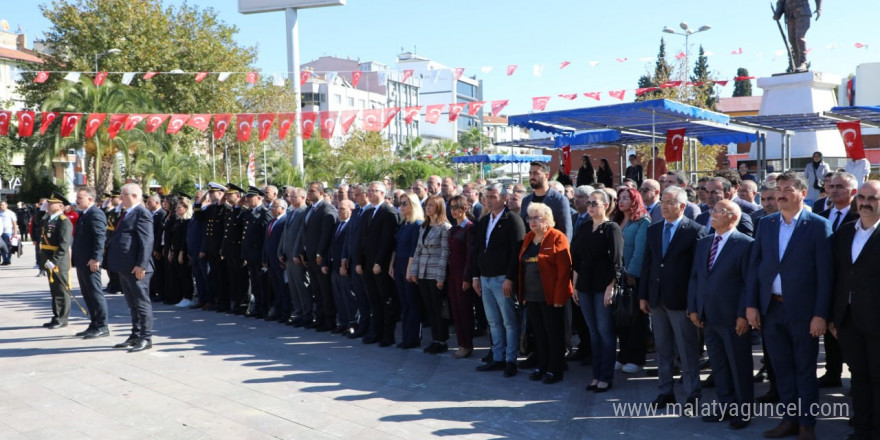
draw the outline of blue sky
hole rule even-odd
[[[400,50],[411,51],[452,67],[466,67],[465,75],[484,79],[484,99],[510,99],[509,114],[529,112],[533,96],[553,96],[546,110],[552,110],[615,103],[604,92],[601,103],[583,97],[583,92],[629,89],[626,100],[630,101],[639,76],[652,69],[661,36],[666,39],[669,57],[684,50],[684,37],[661,33],[664,25],[677,29],[683,19],[694,29],[708,23],[713,29],[691,36],[691,65],[700,44],[711,53],[708,64],[717,79],[733,79],[738,67],[745,67],[756,77],[783,71],[787,62],[780,34],[771,17],[769,1],[669,0],[663,2],[644,0],[597,1],[591,0],[554,0],[539,2],[520,0],[349,0],[346,6],[299,11],[302,62],[326,55],[378,61],[393,66]],[[813,70],[849,75],[859,63],[880,61],[880,34],[876,28],[876,18],[880,12],[877,0],[825,1],[823,13],[807,35]],[[190,4],[215,7],[223,21],[239,26],[238,42],[258,47],[257,68],[268,74],[286,71],[285,17],[283,12],[248,15],[238,14],[237,0],[189,0]],[[32,41],[51,26],[40,14],[37,1],[4,1],[0,17],[8,21],[13,31],[20,25]],[[566,101],[556,96],[565,93],[581,93],[575,101]],[[512,77],[504,74],[508,64],[520,66]],[[540,78],[533,75],[534,64],[545,65]],[[731,96],[733,83],[721,88],[721,96]],[[489,74],[481,73],[482,66],[495,66]],[[564,70],[558,68],[561,61],[572,62]],[[855,49],[854,43],[868,44],[867,48]],[[181,4],[176,0],[162,0],[166,4]],[[730,55],[741,47],[742,55]]]

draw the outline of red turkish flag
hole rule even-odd
[[[466,103],[451,103],[449,110],[449,122],[453,122],[457,120],[458,117],[464,109]]]
[[[110,116],[109,124],[107,131],[110,139],[114,139],[117,135],[120,129],[122,128],[129,116],[128,114],[114,114]]]
[[[301,86],[305,84],[311,76],[312,72],[308,70],[302,70],[300,73],[300,84]]]
[[[560,70],[563,69],[569,65],[570,65],[570,62],[566,61],[562,61],[560,65]],[[565,173],[568,174],[568,172]]]
[[[170,114],[150,114],[146,119],[145,133],[152,133],[156,131],[170,116]]]
[[[19,111],[17,114],[17,118],[19,122],[18,127],[18,137],[28,137],[32,136],[34,127],[36,113],[33,111]]]
[[[49,72],[47,71],[39,71],[34,80],[35,83],[44,83],[48,80],[49,76]]]
[[[567,145],[562,148],[562,154],[564,169],[564,174],[569,175],[571,172],[571,145]]]
[[[625,62],[629,59],[625,57],[623,58],[618,58],[615,60],[621,63]]]
[[[516,65],[508,65],[507,68],[506,72],[507,76],[509,76],[513,75],[516,70],[518,66]]]
[[[62,122],[60,134],[62,138],[70,136],[75,130],[79,122],[82,117],[82,113],[65,113],[62,118]]]
[[[609,96],[616,98],[622,101],[624,98],[626,90],[620,90],[618,91],[608,91]]]
[[[547,96],[543,97],[532,97],[533,105],[533,110],[538,111],[544,111],[551,97]]]
[[[251,135],[252,127],[254,119],[256,115],[254,114],[236,114],[236,140],[240,142],[244,142],[249,140]]]
[[[753,76],[736,76],[734,79],[734,81],[745,81],[750,80],[756,78]]]
[[[0,136],[8,136],[8,130],[11,117],[11,111],[0,111]]]
[[[214,115],[213,136],[215,140],[221,139],[225,134],[227,130],[233,114],[218,114]]]
[[[645,88],[637,88],[635,91],[636,96],[641,96],[649,92],[656,91],[660,89],[657,87],[647,87]]]
[[[344,135],[349,133],[350,129],[357,117],[359,110],[347,110],[341,112],[341,127],[343,136]]]
[[[405,108],[404,113],[405,113],[404,120],[407,124],[412,124],[413,121],[420,116],[421,106],[410,106]]]
[[[601,92],[585,92],[584,95],[586,97],[591,98],[597,101],[599,101]]]
[[[196,74],[195,79],[196,82],[200,82],[205,79],[205,78],[208,74],[208,72],[200,72]]]
[[[867,48],[868,46],[868,45],[858,42],[857,42],[854,44],[855,48]]]
[[[369,131],[378,132],[382,130],[382,119],[383,113],[382,109],[365,109],[363,117],[364,123],[363,127],[365,131]]]
[[[352,72],[352,79],[351,84],[352,82],[352,87],[356,88],[360,80],[362,75],[362,71],[356,71]]]
[[[571,100],[575,100],[578,96],[577,94],[559,94],[558,96],[565,99]]]
[[[438,122],[444,108],[445,108],[446,104],[436,104],[432,105],[428,105],[426,108],[425,122],[428,123],[435,124]]]
[[[677,162],[682,160],[683,156],[684,139],[685,133],[685,127],[680,129],[673,129],[667,130],[665,153],[665,158],[667,162]]]
[[[258,141],[265,141],[268,137],[275,119],[276,115],[275,113],[260,113],[257,117],[257,122],[259,130],[258,135]]]
[[[843,139],[847,157],[848,157],[854,160],[859,160],[866,157],[861,133],[860,122],[861,121],[857,120],[856,121],[838,122],[837,125]]]
[[[311,138],[314,130],[318,115],[318,112],[303,112],[301,116],[301,120],[302,134],[303,139],[307,139]]]
[[[139,123],[151,115],[147,114],[131,114],[127,119],[123,127],[123,130],[127,131],[132,129],[136,127]]]
[[[682,82],[683,81],[668,81],[660,85],[661,88],[668,88],[677,87],[681,86]]]
[[[57,112],[42,112],[41,117],[40,135],[44,135],[51,124],[57,117],[59,113]]]
[[[246,74],[246,82],[250,84],[255,84],[258,80],[259,76],[258,72],[250,72]]]
[[[191,127],[195,128],[200,131],[204,132],[208,127],[210,123],[211,118],[212,114],[194,114],[190,119],[186,121],[185,125]]]
[[[468,103],[468,115],[473,116],[477,115],[477,114],[484,106],[486,102],[487,101],[476,101]]]
[[[329,139],[331,138],[335,128],[338,116],[338,112],[334,111],[324,111],[320,112],[321,124],[321,137],[325,139]]]
[[[465,68],[460,67],[454,69],[454,74],[455,80],[459,80],[463,74],[463,73],[465,70]]]
[[[278,137],[281,141],[285,139],[291,127],[293,127],[295,120],[295,113],[281,113],[277,116],[279,117],[279,122]]]
[[[86,126],[84,134],[86,138],[90,138],[94,136],[107,116],[107,113],[90,113],[87,119]]]
[[[186,114],[173,114],[170,118],[166,131],[167,134],[174,134],[178,133],[190,118],[190,115]]]
[[[714,83],[722,86],[726,86],[728,83],[727,79],[722,81],[714,81]]]
[[[98,72],[95,77],[93,83],[96,86],[102,86],[105,81],[108,74],[108,72],[104,71],[100,72]]]
[[[387,127],[390,123],[393,118],[401,111],[401,107],[391,107],[385,109],[383,116],[384,120],[383,124],[383,128]]]
[[[510,100],[496,100],[491,102],[491,107],[492,115],[497,116],[499,115],[504,108],[508,105],[509,101]]]
[[[403,71],[403,76],[401,82],[404,83],[413,75],[414,71],[415,70],[410,69],[408,69]]]
[[[144,80],[148,80],[153,77],[160,72],[158,72],[149,71],[145,73],[143,77]]]

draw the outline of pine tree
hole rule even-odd
[[[693,104],[697,106],[713,110],[715,109],[716,99],[714,95],[714,87],[711,83],[711,73],[708,66],[708,59],[701,44],[699,50],[699,55],[693,70],[693,74],[690,79],[691,83],[702,84],[693,86]]]
[[[666,49],[665,40],[661,38],[661,41],[653,75],[647,74],[640,77],[638,83],[638,88],[657,87],[671,80],[673,69],[666,59]],[[676,99],[677,88],[662,88],[662,89],[646,93],[636,97],[636,101],[642,101],[656,99]]]
[[[736,81],[732,97],[748,96],[752,96],[751,81]],[[749,73],[747,69],[742,67],[737,69],[736,77],[748,77]]]

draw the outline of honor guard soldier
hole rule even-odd
[[[121,194],[119,190],[114,190],[109,193],[104,193],[104,196],[107,197],[107,203],[104,209],[107,220],[107,229],[104,254],[104,259],[106,262],[106,243],[109,243],[114,231],[120,215],[121,207],[120,208],[121,201],[120,196]],[[105,292],[110,293],[121,293],[121,284],[117,273],[107,270],[109,281]]]
[[[270,302],[268,298],[269,289],[262,263],[262,254],[266,228],[272,217],[265,205],[263,204],[264,192],[254,186],[250,186],[245,197],[245,203],[249,209],[242,214],[243,233],[241,258],[246,265],[255,307],[249,311],[252,317],[263,318],[268,310]]]
[[[202,247],[199,255],[199,259],[206,259],[210,267],[209,274],[210,293],[212,297],[206,299],[204,310],[215,310],[219,312],[229,312],[229,301],[226,270],[223,269],[223,262],[220,257],[220,251],[223,239],[225,211],[229,209],[223,201],[227,187],[210,181],[208,193],[201,200],[194,204],[194,217],[205,225],[205,232],[202,242]]]
[[[41,260],[48,274],[49,284],[52,300],[53,319],[49,322],[42,325],[47,328],[52,329],[62,328],[68,325],[70,306],[70,287],[69,282],[70,260],[70,249],[73,239],[73,226],[71,222],[63,213],[63,207],[71,204],[63,196],[54,192],[47,201],[48,207],[41,233],[40,244]]]
[[[232,183],[227,183],[226,202],[229,207],[225,212],[223,239],[220,254],[225,264],[228,280],[227,286],[228,297],[232,310],[236,314],[244,314],[247,310],[248,302],[246,298],[248,290],[248,274],[241,257],[242,251],[242,238],[243,234],[242,215],[244,211],[241,206],[241,200],[245,190]]]

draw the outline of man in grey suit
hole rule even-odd
[[[113,234],[108,243],[107,269],[119,274],[123,292],[132,316],[132,332],[127,340],[115,346],[115,348],[128,348],[128,352],[139,352],[152,348],[153,311],[149,294],[149,283],[154,271],[151,253],[153,249],[153,225],[152,214],[142,205],[142,189],[138,184],[130,183],[122,186],[121,195],[123,209]]]
[[[680,170],[671,170],[666,173],[666,178],[662,183],[662,189],[664,190],[671,186],[676,186],[683,189],[687,188],[688,184],[687,174]],[[702,212],[699,206],[687,200],[684,212],[684,216],[691,220],[695,220]]]
[[[286,215],[286,220],[277,255],[287,273],[289,293],[292,301],[292,312],[289,323],[294,326],[299,327],[314,320],[311,297],[306,285],[307,277],[305,267],[300,259],[300,255],[302,247],[302,226],[305,215],[305,191],[301,188],[286,188],[285,197],[291,208]]]
[[[742,417],[741,406],[734,410],[731,405],[748,405],[754,400],[754,389],[752,379],[752,358],[748,324],[745,315],[746,287],[752,238],[738,231],[736,227],[743,213],[737,204],[729,200],[719,200],[709,211],[714,233],[699,240],[695,251],[688,291],[688,315],[693,324],[704,331],[706,347],[712,364],[718,398],[724,406],[724,413],[707,414],[702,417],[703,422],[715,422],[729,420],[731,429],[741,429],[748,425],[749,419]]]

